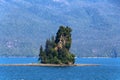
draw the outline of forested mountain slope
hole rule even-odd
[[[120,1],[116,0],[0,0],[0,56],[38,56],[40,44],[44,45],[46,38],[51,38],[49,37],[55,34],[55,33],[58,29],[60,25],[70,26],[73,30],[72,35],[73,42],[72,40],[72,46],[71,51],[77,55],[77,56],[86,57],[99,57],[103,56],[108,57],[120,56],[120,5]]]

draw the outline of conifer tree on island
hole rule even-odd
[[[42,46],[40,47],[39,60],[41,63],[48,64],[74,64],[75,60],[75,55],[69,52],[71,45],[72,40],[71,35],[72,29],[69,27],[60,26],[58,31],[56,35],[56,37],[52,36],[51,39],[47,39],[46,42],[45,48],[44,50]]]

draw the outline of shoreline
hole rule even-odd
[[[100,64],[70,64],[72,65],[66,64],[0,64],[0,66],[39,66],[42,67],[42,66],[46,67],[44,66],[49,67],[61,67],[64,66],[62,67],[73,66],[100,66]]]

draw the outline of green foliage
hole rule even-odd
[[[71,38],[71,33],[72,29],[68,27],[66,27],[60,26],[60,29],[58,30],[55,42],[57,45],[60,41],[61,37],[65,37],[64,38],[66,42],[63,46],[63,47],[68,49],[69,50],[71,46],[72,39]]]
[[[73,53],[72,55],[69,51],[69,50],[71,46],[72,39],[71,38],[71,33],[72,29],[68,27],[60,26],[60,27],[57,33],[56,37],[55,39],[53,35],[51,38],[51,39],[46,40],[45,50],[44,51],[41,45],[40,49],[39,60],[41,63],[45,63],[48,64],[46,63],[55,64],[74,64],[75,60],[74,57],[75,57]]]

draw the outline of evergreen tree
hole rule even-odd
[[[68,27],[60,26],[60,27],[56,35],[56,37],[55,39],[53,35],[51,38],[51,39],[46,40],[45,50],[44,51],[41,45],[40,49],[39,60],[42,62],[40,63],[44,63],[59,64],[74,64],[75,60],[75,58],[74,60],[75,55],[69,52],[69,48],[70,50],[72,40],[71,35],[72,29]]]

